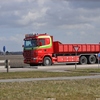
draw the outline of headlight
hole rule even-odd
[[[36,60],[38,58],[33,58],[33,60]]]

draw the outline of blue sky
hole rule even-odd
[[[47,33],[54,36],[54,40],[58,40],[62,42],[63,43],[99,43],[100,41],[100,1],[98,0],[0,0],[0,51],[2,51],[3,46],[6,46],[6,50],[9,51],[21,51],[24,49],[22,48],[24,35],[28,33]]]

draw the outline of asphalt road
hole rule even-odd
[[[45,81],[58,80],[74,80],[87,79],[94,79],[99,78],[100,80],[100,75],[96,75],[94,76],[83,76],[69,77],[56,77],[42,78],[32,78],[18,79],[0,79],[0,82],[26,82],[33,81],[31,82],[38,81]]]
[[[14,72],[27,71],[42,71],[55,72],[66,72],[66,71],[71,69],[75,69],[75,65],[74,64],[70,65],[60,64],[55,64],[57,65],[47,66],[35,66],[29,67],[31,66],[26,66],[23,68],[11,68],[10,67],[9,72]],[[93,65],[88,64],[90,65],[78,65],[77,64],[76,69],[84,69],[89,68],[87,69],[91,68],[89,69],[94,68],[100,68],[100,65],[96,64],[91,64]],[[0,72],[5,72],[8,70],[5,68],[0,68]]]
[[[26,67],[24,68],[11,68],[10,67],[9,72],[13,72],[28,71],[41,71],[56,72],[66,72],[66,71],[71,69],[75,69],[75,65],[55,65],[51,66],[45,66],[47,67],[39,66],[35,66],[33,67],[27,66],[27,69]],[[56,77],[42,78],[32,78],[18,79],[0,79],[0,82],[22,82],[35,81],[39,81],[54,80],[72,80],[87,79],[94,79],[99,78],[100,80],[100,75],[94,75],[92,76],[82,76],[68,77]],[[93,64],[95,65],[77,65],[76,68],[78,69],[93,68],[100,68],[100,66],[97,64]],[[0,68],[0,72],[6,72],[7,70],[8,69],[2,68]]]

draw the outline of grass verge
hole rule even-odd
[[[65,72],[51,72],[39,71],[35,71],[21,72],[10,72],[8,73],[4,72],[0,73],[0,79],[9,79],[24,78],[37,78],[52,77],[60,77],[75,76],[80,76],[91,75],[100,74],[100,69],[79,69],[75,70],[68,70]]]
[[[6,83],[0,83],[0,100],[98,100],[99,97],[100,99],[100,79],[86,79],[84,80],[75,80],[59,81],[47,81],[31,82],[22,82]]]

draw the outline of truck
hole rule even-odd
[[[29,64],[31,66],[38,65],[49,66],[56,63],[71,63],[73,62],[83,64],[95,64],[98,60],[97,54],[98,55],[100,51],[100,43],[96,44],[64,44],[59,41],[55,41],[53,40],[53,36],[50,35],[46,33],[40,34],[36,33],[36,34],[31,33],[33,34],[26,34],[24,40],[23,51],[24,63]]]

